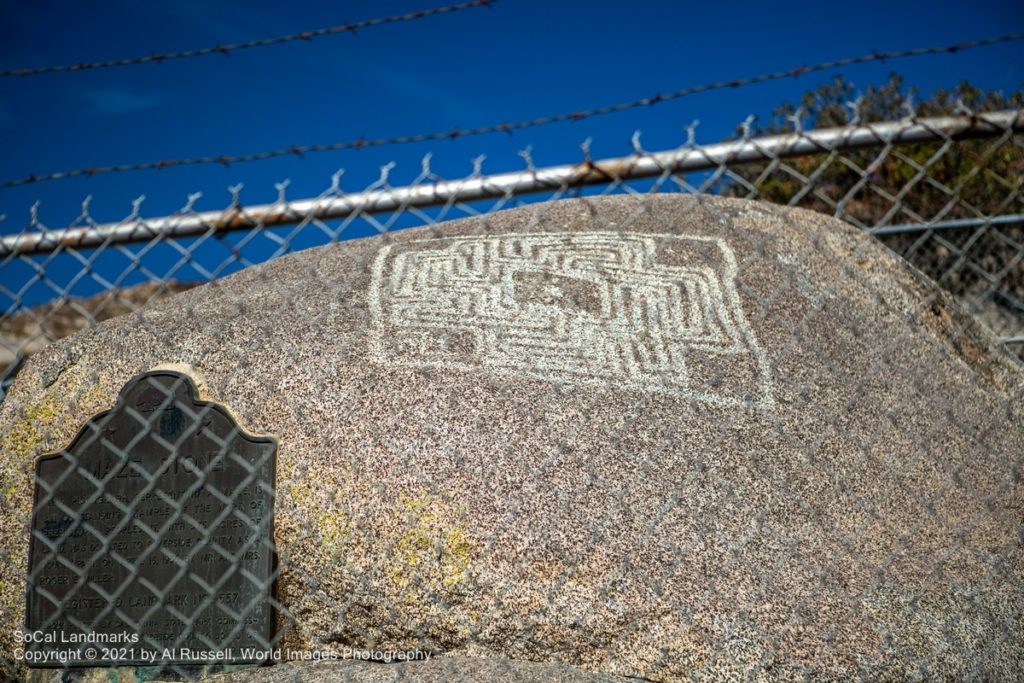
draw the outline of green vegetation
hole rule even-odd
[[[965,218],[982,218],[1024,213],[1024,135],[1009,133],[996,137],[849,150],[836,155],[825,153],[730,168],[733,175],[723,182],[722,195],[754,198],[816,210],[864,227]],[[1012,335],[1024,332],[1024,226],[1018,223],[972,229],[885,236],[883,242],[952,292],[974,302],[983,301],[984,315],[998,334]],[[1024,92],[988,92],[966,83],[924,97],[893,74],[885,84],[858,89],[841,77],[803,95],[798,103],[785,103],[775,109],[767,122],[751,127],[753,136],[793,132],[793,115],[800,109],[803,129],[843,126],[854,122],[854,101],[859,123],[899,120],[910,115],[909,100],[917,118],[1024,108]]]
[[[785,168],[764,163],[737,168],[738,177],[756,186],[756,197],[778,203],[793,204],[834,214],[840,201],[843,219],[866,226],[947,218],[987,216],[1020,212],[1024,207],[1020,189],[1024,173],[1024,147],[1017,141],[999,138],[901,146],[887,151],[876,147],[842,152],[842,159],[828,159],[828,155],[803,156],[785,160]],[[799,103],[785,103],[775,109],[767,124],[753,126],[752,134],[761,135],[792,131],[792,117],[801,108],[804,128],[823,128],[847,125],[854,121],[852,103],[856,101],[860,123],[898,120],[908,116],[908,97],[918,117],[963,113],[962,106],[974,112],[1024,108],[1024,93],[985,92],[966,82],[950,90],[940,90],[924,100],[915,89],[906,87],[901,77],[893,74],[884,85],[867,87],[860,93],[842,77],[804,94]],[[729,196],[748,196],[749,190],[742,182],[732,181],[723,192]],[[808,192],[804,178],[814,177],[813,191]]]

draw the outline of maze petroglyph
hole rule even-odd
[[[374,263],[369,298],[373,321],[369,352],[373,361],[393,365],[511,373],[556,382],[586,383],[664,393],[714,403],[767,407],[773,403],[769,366],[740,306],[735,284],[736,260],[724,240],[704,236],[590,232],[435,238],[395,243],[381,248]]]

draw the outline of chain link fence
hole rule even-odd
[[[89,214],[88,201],[72,228],[53,230],[42,224],[34,213],[24,232],[4,237],[0,247],[5,278],[0,295],[6,300],[0,339],[5,387],[26,356],[59,338],[113,316],[136,310],[148,301],[302,248],[519,205],[526,201],[577,195],[582,191],[604,193],[658,191],[705,193],[772,201],[827,213],[868,231],[959,298],[1019,353],[1024,333],[1024,251],[1020,181],[1020,112],[871,124],[701,146],[693,141],[678,149],[649,154],[634,137],[635,156],[596,162],[588,160],[566,166],[536,169],[524,151],[525,172],[486,176],[478,169],[463,181],[444,181],[431,174],[428,157],[418,178],[408,186],[393,187],[389,181],[391,167],[384,167],[379,181],[361,193],[345,194],[338,175],[320,198],[289,201],[282,183],[277,203],[243,208],[237,193],[231,206],[221,212],[197,212],[192,207],[197,195],[175,216],[142,219],[140,201],[130,217],[115,224],[97,224]]]
[[[830,676],[850,662],[867,677],[988,676],[982,649],[995,661],[1020,661],[1020,605],[995,605],[985,587],[1019,581],[1017,550],[990,541],[1004,525],[1019,525],[1020,424],[1004,404],[982,431],[972,408],[959,414],[953,396],[931,396],[941,427],[899,422],[909,400],[886,406],[878,415],[863,406],[888,374],[924,390],[943,382],[900,365],[911,351],[892,338],[850,382],[849,413],[830,416],[821,435],[806,435],[792,457],[828,468],[842,508],[861,511],[860,531],[898,527],[892,508],[840,474],[845,465],[830,456],[841,440],[855,465],[897,476],[899,492],[926,521],[904,527],[880,556],[863,549],[849,522],[820,511],[806,518],[844,551],[811,569],[813,549],[782,531],[786,516],[804,516],[817,499],[785,465],[759,461],[752,476],[781,486],[780,512],[753,513],[749,534],[699,521],[688,545],[662,545],[661,530],[678,524],[685,502],[670,496],[651,509],[642,498],[680,435],[665,433],[643,444],[625,488],[605,484],[600,448],[574,486],[608,508],[586,517],[579,548],[545,537],[524,550],[502,531],[485,538],[458,523],[467,513],[436,489],[448,470],[410,475],[356,452],[345,434],[358,433],[392,464],[425,449],[445,453],[461,423],[437,421],[411,402],[377,406],[402,416],[338,427],[358,411],[359,393],[328,407],[275,405],[285,379],[269,377],[260,348],[202,349],[200,354],[267,384],[264,397],[227,406],[216,399],[233,380],[213,377],[209,388],[172,366],[117,384],[113,407],[94,388],[112,380],[75,374],[84,351],[53,373],[54,354],[25,382],[70,392],[61,406],[35,403],[28,389],[8,400],[4,445],[13,454],[5,472],[9,510],[22,510],[29,494],[31,515],[9,521],[8,540],[31,528],[31,558],[3,558],[28,578],[28,631],[107,635],[107,640],[77,642],[68,660],[44,662],[57,670],[88,663],[136,667],[139,676],[190,678],[265,659],[246,655],[300,642],[318,651],[385,652],[423,660],[455,652],[479,657],[480,677],[590,676],[570,669],[529,670],[529,660],[655,681],[739,671],[747,677]],[[358,193],[343,192],[338,175],[319,197],[293,201],[285,193],[269,205],[244,206],[238,196],[224,211],[197,212],[194,198],[174,216],[143,218],[141,202],[127,219],[108,225],[94,221],[87,204],[73,226],[53,230],[34,217],[23,232],[0,239],[3,313],[0,335],[5,390],[33,356],[57,340],[116,317],[128,348],[143,336],[165,334],[166,297],[312,247],[463,218],[493,219],[539,201],[601,196],[716,195],[803,207],[840,219],[874,235],[978,317],[948,321],[951,336],[980,340],[991,332],[1006,346],[990,350],[1008,365],[977,370],[971,388],[980,391],[1024,356],[1024,111],[1002,111],[873,123],[734,140],[654,152],[634,136],[632,156],[593,161],[585,144],[581,162],[539,169],[524,151],[525,170],[446,181],[433,175],[427,158],[415,182],[395,187],[386,166],[378,182]],[[835,568],[849,561],[851,573],[901,571],[900,547],[916,529],[931,540],[959,534],[961,545],[948,549],[947,565],[972,564],[978,580],[940,606],[879,580],[861,594],[858,608],[891,625],[885,645],[853,655],[856,636],[828,622],[847,613],[789,611],[758,617],[756,606],[801,580],[819,586],[806,600],[817,609]],[[698,239],[685,247],[706,251],[725,293],[711,296],[739,365],[757,398],[731,396],[715,384],[686,390],[664,365],[641,383],[653,392],[752,410],[775,403],[765,377],[783,368],[766,366],[751,329],[775,316],[770,292],[740,311],[729,296],[730,268],[749,268],[752,258]],[[324,442],[302,447],[351,457],[353,471],[373,471],[362,495],[393,502],[388,511],[334,498],[325,466],[295,456],[283,433],[252,433],[273,409],[288,415],[282,423],[323,420]],[[543,603],[536,621],[495,618],[517,598],[512,590],[474,606],[461,590],[479,578],[473,557],[508,551],[545,590],[517,596]],[[517,483],[553,509],[580,515],[574,493],[547,499],[547,488],[560,493],[559,456],[592,447],[555,423],[512,422],[562,445],[545,459],[514,453],[539,468]],[[635,591],[654,603],[687,585],[695,597],[686,613],[664,611],[651,623],[610,629],[598,619]],[[302,301],[260,267],[241,274],[286,300],[294,316],[280,325],[345,330],[331,303]],[[723,572],[751,576],[748,595],[734,595],[713,583],[692,586],[680,562],[717,543]],[[649,531],[650,556],[612,559],[597,599],[581,582],[612,535]],[[579,414],[573,427],[623,449],[635,448],[638,403],[625,409],[621,425],[606,430]],[[379,542],[374,553],[311,558],[274,542],[313,535],[324,547]],[[408,298],[392,285],[376,304],[391,315],[438,317],[441,303]],[[573,247],[633,259],[650,245],[607,243],[622,223],[610,223]],[[907,462],[890,462],[879,431],[858,432],[857,409],[904,434]],[[759,491],[731,480],[701,515],[730,517]],[[337,275],[345,261],[326,256],[302,276],[323,279],[327,297],[343,295]],[[275,349],[283,376],[303,377],[304,350],[287,344]],[[528,506],[494,511],[494,530],[544,518]],[[956,497],[983,497],[978,518],[942,517]],[[575,402],[574,378],[521,400]],[[630,584],[626,565],[667,563],[649,586]],[[559,286],[549,274],[515,282],[545,302]],[[472,382],[422,400],[439,402],[484,399]],[[377,268],[398,270],[419,257],[397,243]],[[152,652],[233,651],[224,661],[189,661]],[[688,460],[679,491],[710,475],[707,464]],[[571,376],[558,353],[538,348],[551,376]],[[989,456],[980,492],[970,462],[975,444]],[[387,328],[376,343],[381,358],[414,353],[391,343]],[[791,426],[767,419],[765,439],[782,445]],[[571,294],[579,308],[603,306],[601,297],[583,290]],[[295,528],[299,509],[324,513],[309,529]],[[802,652],[797,667],[769,654],[777,647]],[[959,452],[931,450],[948,429]],[[832,632],[819,641],[805,636],[795,622]],[[178,324],[186,324],[204,305],[191,298]],[[703,439],[730,441],[730,425],[720,425]],[[987,619],[1002,626],[993,637],[972,630]],[[775,548],[773,565],[754,548],[760,542]],[[539,236],[515,249],[552,249]],[[911,616],[906,624],[888,614],[894,603]],[[741,619],[726,605],[734,599],[747,606]],[[458,355],[462,341],[453,333],[447,353]],[[24,644],[25,651],[55,649],[46,642]],[[13,490],[26,476],[35,483],[27,493]],[[643,520],[628,513],[633,504],[650,512]],[[116,641],[118,633],[140,634],[135,642]],[[210,338],[232,327],[226,315]],[[483,463],[483,480],[502,476]],[[794,336],[814,337],[812,328],[800,326]],[[483,430],[468,412],[466,430]],[[834,360],[810,359],[826,372]],[[367,596],[393,596],[387,607]],[[77,422],[55,418],[76,410]],[[338,576],[317,573],[336,564]]]

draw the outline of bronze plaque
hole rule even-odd
[[[32,636],[33,666],[91,666],[176,663],[186,665],[258,661],[269,648],[274,616],[271,603],[275,561],[272,542],[276,441],[271,437],[246,434],[222,405],[198,399],[194,384],[184,373],[153,371],[134,378],[122,390],[113,409],[91,418],[65,450],[40,457],[37,464],[25,626]]]

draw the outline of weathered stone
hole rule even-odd
[[[0,645],[22,619],[32,458],[65,445],[89,414],[108,408],[127,379],[163,363],[188,364],[209,399],[232,406],[244,428],[279,438],[275,535],[280,555],[279,598],[289,611],[285,647],[423,649],[448,655],[563,663],[609,674],[663,680],[736,676],[845,678],[978,677],[1011,680],[1024,665],[1024,568],[1021,551],[1024,374],[987,330],[881,246],[849,226],[810,212],[717,198],[647,196],[565,200],[309,251],[253,268],[54,344],[29,360],[0,411],[0,495],[5,512],[0,534]]]
[[[19,355],[31,356],[54,341],[65,337],[99,322],[135,311],[148,303],[194,287],[198,283],[183,283],[172,281],[164,284],[148,283],[95,295],[91,297],[61,300],[55,303],[42,304],[4,319],[0,322],[0,376],[4,375],[10,365],[16,361]]]
[[[213,677],[209,683],[300,683],[304,681],[323,683],[547,683],[555,681],[562,683],[629,683],[630,679],[588,671],[562,664],[550,664],[494,658],[446,658],[436,657],[426,661],[405,662],[386,664],[353,660],[309,662],[290,662],[257,669],[250,669]]]

